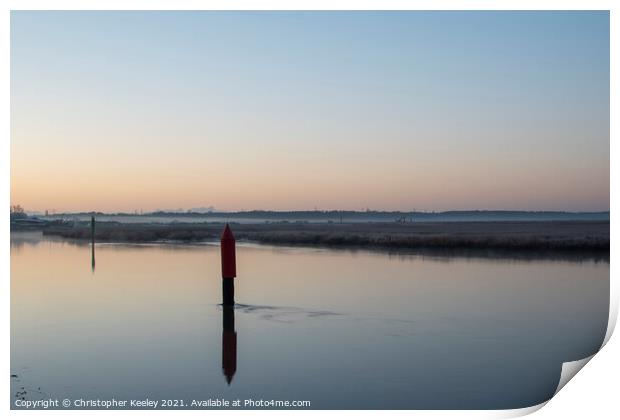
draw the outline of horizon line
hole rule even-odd
[[[368,208],[363,210],[331,209],[305,209],[283,210],[266,209],[238,210],[219,210],[215,209],[207,211],[197,211],[190,209],[158,209],[146,211],[137,210],[131,211],[99,211],[95,210],[63,211],[57,211],[53,210],[49,215],[91,214],[143,216],[158,213],[181,214],[214,214],[255,213],[263,212],[266,213],[332,213],[336,212],[349,213],[416,213],[427,214],[450,213],[500,212],[523,213],[572,213],[576,214],[599,213],[610,213],[610,209],[604,210],[536,210],[530,209],[526,210],[508,209],[474,209],[426,210],[394,210],[372,209]],[[25,214],[44,214],[46,211],[32,210],[25,210]]]

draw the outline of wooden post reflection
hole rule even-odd
[[[91,271],[94,272],[95,270],[95,247],[94,240],[91,246]]]
[[[230,385],[236,371],[237,353],[237,334],[235,329],[234,306],[223,305],[223,322],[222,345],[222,370],[228,384]]]

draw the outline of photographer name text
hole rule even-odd
[[[19,399],[14,401],[14,407],[24,409],[117,409],[158,409],[203,408],[305,408],[311,407],[311,402],[307,400],[242,399],[229,400],[221,398],[211,398],[203,400],[163,399],[131,399],[127,400],[119,399],[61,399],[50,398],[38,400],[23,400]]]

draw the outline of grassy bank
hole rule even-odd
[[[431,223],[284,223],[230,224],[237,239],[277,245],[294,245],[405,249],[466,249],[532,251],[609,252],[609,222],[591,222],[576,221],[572,222],[453,222]],[[96,225],[96,240],[100,242],[138,242],[181,241],[185,242],[217,240],[224,226],[220,223],[188,223],[154,224],[103,222]],[[44,227],[44,235],[57,235],[65,238],[89,240],[91,234],[88,222],[74,225]]]

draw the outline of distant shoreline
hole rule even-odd
[[[468,222],[398,223],[230,223],[237,240],[273,245],[329,247],[396,250],[470,252],[506,252],[591,254],[609,257],[609,221],[554,221],[550,222]],[[125,242],[132,243],[217,241],[223,227],[223,223],[135,223],[97,222],[95,239],[99,242]],[[78,240],[91,240],[89,222],[78,222],[73,224],[49,225],[41,229],[43,234]]]
[[[170,222],[175,220],[180,221],[210,221],[214,222],[233,221],[241,221],[245,223],[280,222],[340,223],[383,222],[468,222],[513,221],[584,221],[588,220],[609,221],[610,215],[609,211],[584,212],[554,211],[523,211],[501,210],[458,210],[434,212],[408,211],[382,211],[370,210],[364,211],[330,210],[275,211],[267,210],[252,210],[247,211],[223,212],[219,211],[201,212],[191,212],[158,211],[145,213],[116,213],[86,212],[60,213],[47,216],[35,215],[44,220],[66,219],[71,220],[89,220],[92,215],[103,221],[117,221],[125,223],[140,221],[151,221]]]

